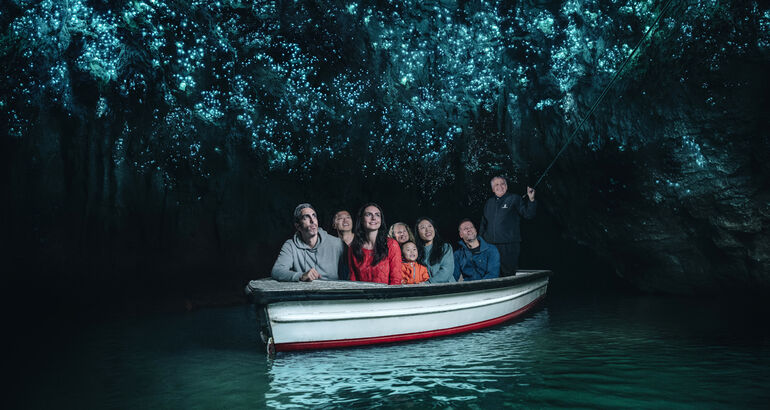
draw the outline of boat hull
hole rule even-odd
[[[317,291],[293,292],[291,297],[275,292],[262,300],[258,305],[264,329],[272,339],[276,351],[286,351],[343,347],[396,342],[449,335],[489,327],[512,319],[525,313],[536,305],[546,294],[549,276],[540,272],[529,277],[507,278],[463,284],[419,285],[378,288],[367,288],[359,292],[348,283],[345,289],[334,289],[333,284]]]

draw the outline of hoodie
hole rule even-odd
[[[301,238],[298,232],[292,238],[284,242],[278,257],[273,266],[271,276],[275,279],[281,281],[298,281],[304,273],[314,267],[324,280],[338,280],[338,268],[343,250],[344,244],[340,239],[329,234],[319,227],[318,232],[318,242],[314,248],[310,248]]]

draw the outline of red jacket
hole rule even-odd
[[[401,284],[415,284],[424,282],[429,280],[429,275],[427,267],[417,262],[404,261],[402,264],[402,277]]]
[[[401,284],[401,250],[396,240],[387,237],[388,255],[375,266],[371,266],[373,258],[373,250],[362,249],[363,253],[363,260],[358,262],[353,252],[349,250],[348,255],[348,261],[350,277],[350,281],[362,281],[383,283],[392,285],[397,284]]]

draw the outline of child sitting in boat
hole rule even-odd
[[[403,260],[401,269],[402,275],[401,284],[415,284],[428,281],[429,275],[427,267],[417,262],[418,256],[418,251],[415,243],[411,241],[408,241],[403,243],[401,247]]]

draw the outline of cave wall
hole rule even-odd
[[[352,210],[371,199],[384,205],[388,223],[429,214],[439,221],[442,234],[454,240],[454,223],[465,216],[478,218],[491,175],[506,174],[516,192],[537,181],[666,2],[532,1],[381,1],[372,3],[295,1],[217,2],[6,1],[0,14],[2,67],[0,103],[6,201],[3,205],[8,259],[19,277],[123,288],[171,287],[187,279],[216,281],[264,275],[282,241],[291,234],[290,211],[298,202],[311,201],[321,210],[324,227],[336,208]],[[537,188],[541,207],[553,220],[551,232],[596,252],[622,278],[643,290],[684,293],[770,288],[768,221],[768,63],[770,16],[766,3],[695,1],[671,4],[661,22]],[[548,267],[549,260],[540,249],[536,267]]]

